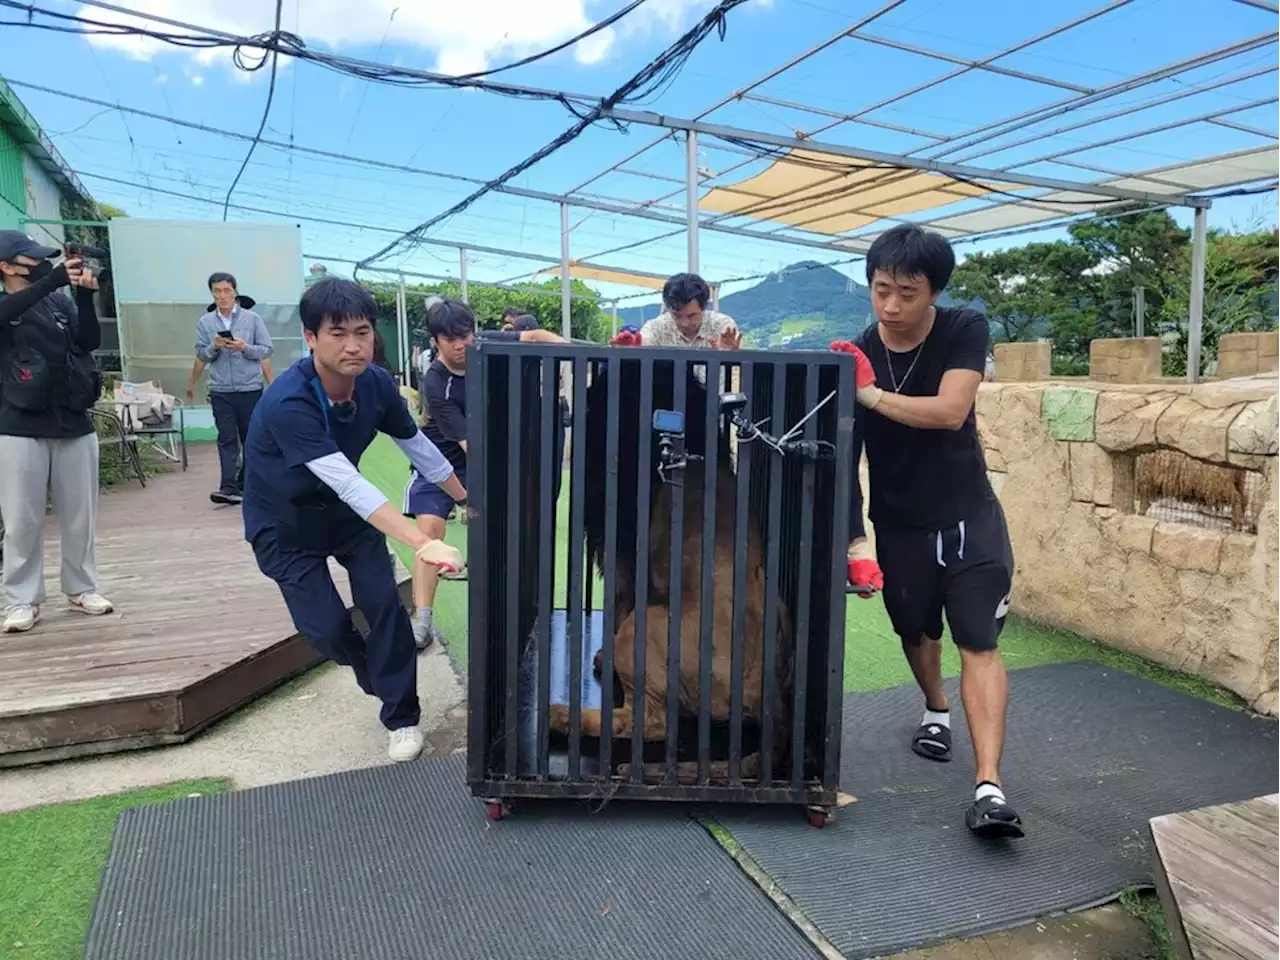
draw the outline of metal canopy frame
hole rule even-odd
[[[866,252],[875,235],[896,222],[938,224],[947,210],[956,216],[1005,207],[1023,207],[1022,229],[944,231],[953,242],[968,242],[1056,228],[1111,212],[1180,207],[1194,211],[1188,379],[1197,380],[1201,340],[1206,212],[1222,190],[1275,187],[1275,173],[1255,168],[1221,176],[1208,185],[1180,181],[1174,168],[1115,170],[1075,158],[1094,150],[1204,123],[1254,137],[1274,151],[1280,144],[1275,132],[1231,119],[1233,115],[1278,103],[1277,97],[1257,98],[1123,133],[1083,141],[1005,166],[985,166],[974,162],[1117,118],[1153,113],[1156,109],[1209,91],[1229,92],[1252,79],[1278,72],[1280,64],[1236,63],[1230,76],[1216,76],[1096,115],[1080,114],[1084,108],[1264,49],[1277,50],[1280,34],[1275,28],[1099,87],[1015,68],[1001,61],[1131,5],[1135,0],[1114,0],[976,61],[868,32],[868,27],[909,0],[890,1],[690,118],[669,116],[657,112],[608,107],[602,114],[619,123],[659,128],[661,134],[561,194],[506,185],[494,187],[495,192],[559,204],[562,213],[561,269],[563,290],[568,295],[570,255],[568,210],[572,207],[628,216],[679,227],[640,241],[578,257],[573,264],[685,234],[689,271],[699,270],[699,237],[704,231],[854,255]],[[874,165],[881,172],[866,185],[878,188],[924,173],[994,188],[983,197],[956,196],[954,203],[935,205],[928,216],[878,216],[870,227],[826,234],[807,223],[784,223],[737,212],[709,213],[698,208],[705,188],[733,189],[727,177],[763,160],[798,163],[793,151]],[[824,51],[848,42],[872,45],[954,68],[848,114],[775,96],[761,88]],[[887,120],[872,114],[975,71],[1065,93],[1061,98],[955,133],[945,134]],[[732,104],[744,102],[779,107],[812,117],[817,126],[783,135],[715,122],[712,115]],[[901,152],[863,149],[831,138],[857,125],[926,141]],[[670,184],[665,194],[639,200],[598,193],[600,182],[615,174]],[[683,168],[666,173],[634,168],[633,163],[661,144],[683,139]],[[708,149],[744,157],[705,176],[697,162],[700,142]],[[1182,162],[1180,168],[1219,166],[1259,151],[1241,150]],[[766,198],[769,206],[803,209],[811,181],[803,189]],[[1027,169],[1045,163],[1082,173],[1079,179],[1037,174]],[[1233,0],[1239,4],[1274,14],[1280,10],[1271,0]],[[845,164],[817,183],[838,183],[853,168]],[[858,204],[859,189],[849,190],[847,213],[867,213]]]
[[[1206,212],[1220,191],[1274,189],[1280,170],[1256,164],[1235,176],[1207,168],[1269,151],[1273,160],[1280,143],[1276,133],[1232,117],[1250,110],[1277,104],[1277,97],[1236,97],[1237,103],[1120,134],[1085,141],[1003,166],[979,161],[1110,120],[1143,114],[1210,90],[1231,93],[1250,80],[1276,73],[1280,35],[1274,21],[1280,7],[1274,0],[1215,0],[1268,14],[1267,30],[1101,86],[1013,66],[1008,59],[1134,5],[1137,0],[1113,0],[978,59],[909,43],[870,29],[892,12],[915,0],[888,1],[690,118],[609,106],[597,97],[564,93],[563,97],[596,109],[617,123],[656,127],[659,135],[563,193],[507,185],[485,186],[493,192],[558,204],[561,216],[560,271],[565,332],[569,321],[571,264],[598,264],[600,256],[685,234],[689,270],[699,270],[701,234],[708,232],[852,255],[864,253],[883,225],[905,222],[930,224],[957,244],[1052,229],[1099,215],[1174,207],[1193,210],[1192,273],[1189,325],[1189,379],[1196,380],[1201,336]],[[852,44],[878,48],[948,68],[938,75],[847,113],[776,96],[769,85],[823,52]],[[737,209],[719,213],[702,208],[706,189],[746,192],[728,178],[759,163],[816,165],[797,154],[831,158],[827,178],[764,198],[767,208],[789,207],[793,213],[814,206],[811,189],[846,178],[850,170],[878,171],[846,192],[841,215],[856,214],[871,222],[840,231],[816,229],[830,215],[792,222]],[[1062,94],[1039,105],[953,133],[942,133],[884,118],[884,110],[973,73]],[[1091,151],[1197,125],[1206,124],[1260,141],[1257,148],[1188,160],[1177,167],[1117,171],[1079,157]],[[569,210],[573,207],[633,217],[677,228],[640,241],[571,258]],[[738,103],[777,107],[811,118],[815,126],[781,135],[720,122],[717,112]],[[1216,75],[1090,116],[1084,109],[1171,80],[1212,65],[1225,65],[1231,76]],[[939,191],[949,202],[933,204],[918,200],[897,214],[880,212],[858,194],[896,185],[905,190],[895,201]],[[667,192],[645,200],[599,193],[599,183],[614,175],[668,184]],[[837,139],[859,128],[923,140],[897,150],[869,150]],[[667,173],[631,166],[662,143],[684,140],[682,162]],[[954,220],[1003,209],[1019,214],[999,229],[964,228]],[[736,158],[726,167],[704,174],[698,166],[699,145]],[[417,242],[459,247],[461,282],[466,289],[466,250],[498,253],[498,249],[418,237]],[[935,188],[917,189],[922,179],[981,187],[985,195]],[[1028,169],[1042,163],[1081,174],[1080,178],[1044,175]],[[542,263],[555,263],[553,256],[500,251]],[[473,177],[404,169],[464,181]],[[91,6],[120,9],[103,0],[86,0]],[[1263,51],[1268,63],[1259,69],[1255,51]],[[350,158],[377,166],[395,166],[361,158]]]

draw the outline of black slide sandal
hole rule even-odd
[[[940,762],[949,762],[951,758],[952,737],[949,727],[934,723],[926,723],[921,725],[916,731],[912,740],[912,751],[924,758]]]
[[[1022,838],[1024,834],[1020,818],[1008,805],[990,796],[985,796],[973,804],[966,813],[966,825],[977,836],[987,839]]]

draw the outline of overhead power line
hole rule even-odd
[[[270,112],[274,96],[279,54],[274,50],[271,54],[271,63],[269,85],[265,104],[259,127],[239,168],[227,192],[223,207],[223,222],[227,219],[228,206],[232,196],[264,132]],[[275,35],[279,35],[283,8],[283,0],[276,0],[275,23]]]
[[[365,80],[401,86],[424,87],[473,88],[511,97],[558,102],[576,116],[581,116],[581,105],[599,104],[599,96],[494,82],[483,78],[551,56],[613,25],[639,7],[646,0],[637,0],[568,41],[517,62],[488,70],[457,76],[361,59],[309,48],[298,35],[278,29],[253,35],[240,35],[120,6],[103,0],[81,0],[85,5],[182,31],[178,33],[103,20],[11,0],[0,0],[0,6],[26,14],[25,21],[0,21],[0,26],[15,26],[91,36],[135,36],[190,49],[230,48],[237,67],[247,70],[261,68],[269,55],[283,55]],[[261,52],[256,64],[248,54]],[[37,17],[44,17],[53,22],[40,22]]]
[[[721,0],[706,16],[657,57],[567,130],[548,144],[445,211],[425,221],[402,237],[357,264],[355,274],[399,249],[412,249],[415,244],[431,227],[463,211],[488,193],[504,185],[543,159],[574,140],[618,104],[633,98],[644,97],[656,92],[676,76],[696,47],[714,29],[723,37],[726,27],[726,14],[747,0]]]
[[[303,221],[322,225],[370,231],[399,236],[403,231],[397,228],[365,223],[309,215],[243,204],[231,203],[230,209],[276,217],[291,221]],[[559,264],[559,258],[547,255],[499,248],[464,240],[449,240],[441,238],[429,238],[422,241],[424,245],[436,246],[453,249],[464,249],[472,253],[527,260],[549,264]],[[85,178],[137,189],[152,193],[207,205],[219,205],[222,201],[189,193],[158,187],[104,174],[82,171],[79,175]]]
[[[171,116],[111,102],[38,84],[5,78],[4,82],[11,86],[31,90],[172,124],[214,135],[249,142],[256,140],[253,135],[219,128]],[[399,172],[421,175],[473,184],[484,184],[484,179],[464,175],[399,164],[260,137],[256,142],[269,147]]]

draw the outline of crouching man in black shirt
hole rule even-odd
[[[20,231],[0,231],[0,417],[0,515],[4,522],[3,581],[7,602],[0,633],[24,632],[36,625],[44,599],[43,534],[47,497],[51,497],[61,536],[61,585],[73,609],[94,615],[110,613],[113,605],[99,593],[94,547],[99,481],[99,444],[89,410],[99,398],[102,382],[92,352],[100,346],[100,328],[92,297],[99,283],[78,257],[52,264],[59,250],[41,245]],[[58,289],[69,284],[75,289],[75,302]]]
[[[519,329],[478,332],[475,315],[467,303],[441,299],[431,303],[427,310],[427,328],[438,354],[424,372],[419,389],[425,418],[421,431],[453,466],[460,483],[467,484],[466,375],[466,350],[475,338],[547,343],[564,341],[559,335],[522,323]],[[414,518],[419,528],[432,540],[444,540],[447,519],[455,503],[442,486],[432,482],[414,468],[405,489],[404,515]],[[415,607],[413,626],[415,643],[419,650],[444,639],[434,619],[434,603],[440,574],[437,566],[425,565],[415,566],[413,592]]]
[[[935,761],[951,760],[950,710],[942,682],[941,644],[943,612],[961,654],[961,694],[975,754],[977,788],[965,822],[982,837],[1022,837],[1022,823],[1005,798],[999,770],[1004,737],[1008,679],[996,645],[1008,611],[1014,562],[1004,515],[988,479],[973,407],[984,373],[990,333],[985,316],[969,308],[935,307],[956,263],[947,241],[914,225],[902,225],[883,233],[868,251],[866,266],[877,323],[867,328],[854,343],[835,342],[831,348],[854,354],[859,411],[854,444],[855,472],[865,442],[870,484],[870,518],[877,534],[874,554],[865,539],[860,483],[853,483],[848,574],[851,586],[866,594],[882,588],[885,606],[925,699],[924,714],[911,743],[916,754]]]

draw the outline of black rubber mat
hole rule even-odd
[[[611,805],[594,815],[582,807],[531,805],[498,823],[487,821],[483,805],[464,787],[464,762],[461,756],[378,768],[129,811],[119,819],[91,924],[85,960],[469,960],[647,958],[809,960],[817,953],[701,827],[676,808]]]
[[[792,812],[723,811],[716,816],[827,938],[849,958],[879,957],[951,938],[1010,927],[1043,916],[1108,901],[1127,886],[1150,883],[1148,820],[1154,816],[1274,793],[1278,778],[1276,725],[1095,663],[1074,663],[1011,671],[1004,772],[1008,798],[1025,822],[1025,839],[985,843],[971,836],[962,817],[973,796],[973,760],[957,682],[946,684],[953,710],[954,760],[943,764],[917,757],[908,747],[924,704],[915,686],[845,697],[841,789],[857,798],[824,829],[815,831]]]

